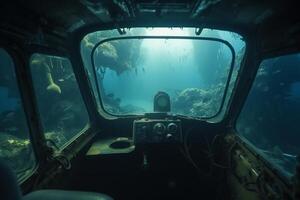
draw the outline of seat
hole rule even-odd
[[[22,197],[21,191],[19,187],[15,176],[11,169],[6,165],[4,161],[0,159],[0,199],[3,200],[114,200],[109,196],[104,194],[91,192],[76,191],[58,190],[40,190],[32,192]]]
[[[22,200],[112,200],[112,198],[104,194],[97,193],[91,192],[74,191],[56,190],[38,190],[40,191],[35,191],[28,194],[23,197]]]
[[[22,198],[21,192],[17,183],[16,178],[14,174],[10,168],[0,159],[0,199],[7,200],[18,200],[22,199],[21,196]]]

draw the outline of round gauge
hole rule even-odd
[[[155,95],[154,100],[154,112],[170,112],[170,98],[168,94],[164,92],[159,92]]]
[[[163,135],[165,133],[166,129],[165,125],[161,123],[156,123],[153,127],[153,132],[158,135]]]
[[[173,123],[169,123],[167,127],[168,132],[172,134],[177,132],[178,127],[177,124]]]
[[[161,96],[157,99],[157,103],[159,107],[166,107],[168,104],[168,100],[165,96]]]

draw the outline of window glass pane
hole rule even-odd
[[[65,58],[40,54],[34,54],[31,59],[31,68],[33,81],[38,103],[39,110],[45,133],[46,138],[51,140],[59,147],[63,146],[68,141],[80,132],[88,123],[88,115],[71,65],[70,61]]]
[[[0,158],[5,160],[16,173],[18,178],[23,177],[32,172],[34,168],[36,163],[33,150],[30,142],[29,133],[29,129],[27,125],[27,120],[23,108],[17,83],[13,60],[10,56],[4,49],[0,48]]]
[[[256,150],[260,153],[284,175],[289,178],[292,176],[295,170],[297,155],[300,155],[300,138],[299,134],[300,110],[300,54],[294,54],[265,60],[261,63],[255,80],[246,102],[238,119],[236,128],[239,134],[255,146]]]
[[[153,111],[153,97],[159,91],[167,92],[171,97],[171,110],[173,114],[179,114],[194,117],[200,117],[209,118],[217,113],[220,107],[232,57],[229,47],[222,43],[215,41],[211,41],[184,39],[142,39],[140,40],[136,39],[116,40],[103,43],[95,49],[94,61],[96,74],[98,83],[96,82],[91,60],[91,52],[94,46],[103,39],[114,37],[133,36],[195,36],[195,28],[153,28],[149,29],[145,28],[132,28],[127,30],[125,35],[120,36],[117,30],[107,30],[91,33],[85,36],[81,43],[81,53],[84,64],[88,72],[98,104],[100,99],[96,87],[97,83],[100,90],[102,102],[105,110],[110,113],[115,115],[140,114]],[[239,35],[231,32],[215,30],[204,29],[201,34],[202,37],[210,37],[222,39],[228,41],[233,47],[236,54],[232,77],[230,81],[229,88],[227,92],[223,111],[225,111],[234,86],[240,64],[244,54],[245,44]],[[224,112],[218,117],[219,121],[223,118]]]

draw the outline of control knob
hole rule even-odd
[[[173,123],[169,123],[167,127],[167,129],[168,133],[172,134],[176,133],[178,128],[177,124]]]
[[[156,123],[153,128],[153,132],[158,135],[163,135],[165,133],[166,129],[165,125],[161,123]]]

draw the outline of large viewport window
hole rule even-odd
[[[300,154],[299,126],[300,118],[300,53],[266,59],[261,63],[251,90],[243,108],[237,121],[236,127],[238,134],[264,158],[271,164],[273,168],[277,169],[282,176],[290,180],[295,173],[297,161],[297,158]]]
[[[31,56],[30,64],[35,92],[40,116],[44,131],[45,138],[58,149],[62,149],[66,146],[86,130],[89,119],[87,111],[79,89],[79,87],[70,61],[68,58],[44,54],[36,53]]]
[[[234,86],[239,67],[244,54],[245,44],[239,35],[228,32],[204,29],[200,36],[196,36],[193,28],[149,28],[135,28],[127,31],[125,35],[120,36],[116,30],[100,31],[89,34],[82,40],[81,49],[82,57],[90,78],[95,96],[99,105],[108,113],[119,116],[141,114],[153,112],[153,98],[157,92],[163,91],[169,94],[171,98],[171,114],[208,119],[223,114]]]
[[[3,160],[14,172],[19,182],[23,182],[27,178],[33,173],[37,165],[37,163],[32,144],[30,140],[30,130],[23,105],[20,92],[18,85],[17,74],[15,70],[15,64],[13,58],[4,48],[0,48],[0,116],[0,160]]]

